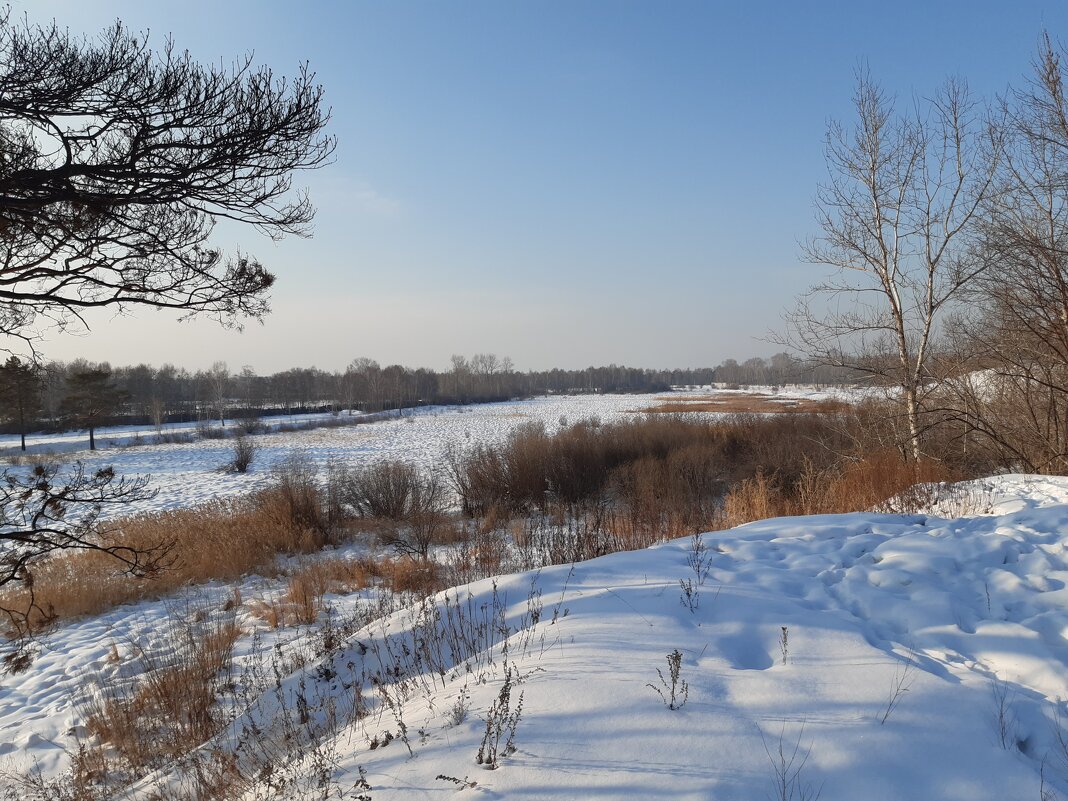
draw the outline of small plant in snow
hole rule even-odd
[[[699,605],[700,597],[700,593],[692,579],[687,579],[679,581],[681,590],[680,602],[684,607],[688,608],[691,613],[695,613]]]
[[[454,784],[460,787],[460,789],[470,789],[477,786],[477,781],[470,780],[466,775],[462,780],[456,777],[440,774],[436,776],[436,780],[446,781]]]
[[[781,656],[781,661],[783,665],[787,665],[789,650],[789,635],[787,626],[781,626],[779,641]]]
[[[669,669],[669,676],[667,680],[660,669],[656,668],[661,686],[650,683],[646,685],[651,688],[659,695],[666,706],[673,711],[680,709],[686,703],[688,696],[688,683],[681,676],[681,670],[682,654],[677,649],[666,656]]]
[[[995,676],[991,681],[991,692],[994,704],[993,722],[998,745],[1005,750],[1009,750],[1016,746],[1018,739],[1018,728],[1016,715],[1014,710],[1015,692],[1010,690],[1009,685]]]
[[[703,586],[710,571],[713,555],[712,550],[705,544],[701,533],[695,533],[691,538],[689,551],[687,555],[687,563],[693,571],[698,585]]]
[[[880,725],[884,724],[891,714],[898,706],[904,695],[908,693],[914,678],[911,673],[915,665],[915,650],[910,650],[904,662],[897,667],[893,678],[891,682],[888,703],[880,719]]]
[[[804,780],[802,773],[811,753],[811,746],[802,750],[801,746],[804,729],[803,723],[796,739],[792,744],[786,739],[785,732],[786,725],[784,720],[774,750],[769,746],[762,731],[760,733],[762,744],[772,766],[773,774],[773,791],[771,798],[775,801],[817,801],[822,793],[822,786],[818,787]]]
[[[385,704],[391,712],[397,725],[399,733],[399,737],[406,747],[410,756],[415,756],[409,740],[407,727],[401,716],[401,711],[399,703],[388,693],[383,685],[379,684],[378,688]]]
[[[486,717],[486,729],[476,757],[476,762],[491,770],[498,768],[500,758],[509,755],[515,751],[514,741],[517,727],[522,713],[523,695],[521,691],[515,708],[511,708],[511,692],[516,676],[516,670],[510,665],[506,667],[504,681],[497,698],[491,706]],[[501,745],[501,739],[504,738],[503,749]]]
[[[352,791],[353,801],[373,801],[369,792],[372,788],[367,779],[367,773],[365,768],[358,766],[359,779],[353,784]]]
[[[1045,776],[1046,770],[1046,763],[1043,759],[1040,769],[1039,801],[1059,801],[1059,797],[1053,788],[1047,785]]]
[[[463,723],[467,718],[470,702],[470,693],[466,684],[461,690],[449,708],[447,716],[448,722],[451,726],[457,726]]]

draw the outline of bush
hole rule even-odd
[[[336,543],[342,516],[341,510],[332,502],[329,489],[325,495],[319,484],[317,468],[305,455],[295,452],[272,468],[273,482],[269,488],[253,496],[253,501],[281,525],[299,531],[305,531],[310,539],[319,543],[318,547]]]
[[[235,438],[233,449],[233,458],[229,466],[231,471],[243,474],[247,472],[254,459],[256,451],[256,445],[246,436],[240,435]]]
[[[415,497],[418,493],[421,479],[418,469],[410,464],[398,461],[383,461],[370,466],[351,470],[340,480],[344,483],[343,498],[360,516],[400,521],[407,519]]]
[[[214,426],[206,421],[202,421],[197,424],[196,429],[197,434],[200,438],[213,440],[226,439],[228,435],[226,429],[221,426]]]
[[[238,431],[238,436],[243,436],[267,433],[268,429],[267,425],[262,421],[260,412],[256,409],[242,409],[235,413],[235,420]]]
[[[430,548],[448,527],[448,517],[446,513],[449,503],[445,486],[433,475],[425,475],[412,465],[397,461],[385,461],[364,468],[339,472],[331,479],[339,499],[364,517],[390,521],[382,533],[383,539],[397,551],[426,558]]]

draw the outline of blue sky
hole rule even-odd
[[[161,42],[167,33],[202,61],[227,61],[248,51],[283,75],[308,60],[326,90],[339,147],[334,165],[300,178],[319,209],[314,239],[272,243],[249,230],[222,230],[221,243],[251,251],[278,273],[271,317],[236,334],[204,321],[178,324],[164,314],[90,318],[91,335],[50,339],[43,348],[48,357],[205,366],[217,359],[267,372],[300,364],[338,370],[358,355],[414,366],[445,367],[451,354],[484,351],[510,356],[521,370],[614,363],[653,367],[698,366],[775,351],[762,337],[780,325],[780,313],[821,271],[798,259],[797,241],[813,233],[812,196],[825,174],[821,143],[829,118],[849,119],[854,72],[862,61],[900,102],[933,92],[947,75],[965,76],[976,93],[988,97],[1025,81],[1043,29],[1068,41],[1068,4],[1052,2],[741,3],[695,2],[505,2],[182,2],[14,0],[13,9],[38,21],[54,17],[75,32],[96,32],[117,18]]]

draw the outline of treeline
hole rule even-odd
[[[413,369],[399,365],[382,366],[370,358],[354,359],[343,372],[299,367],[268,375],[259,375],[249,366],[233,372],[224,362],[216,362],[210,369],[193,371],[167,364],[157,367],[146,364],[115,367],[80,360],[33,365],[13,357],[0,367],[0,417],[7,433],[92,427],[114,423],[151,424],[254,417],[271,414],[354,411],[375,412],[435,404],[466,404],[499,401],[545,394],[618,393],[662,392],[676,386],[718,383],[730,385],[778,385],[790,383],[848,383],[854,374],[831,368],[809,368],[784,353],[767,359],[752,358],[740,363],[730,358],[715,368],[656,370],[613,365],[575,370],[517,371],[509,358],[481,352],[470,357],[454,356],[448,370]]]

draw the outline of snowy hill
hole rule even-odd
[[[242,743],[241,756],[282,746],[247,734],[296,728],[330,733],[314,759],[330,762],[329,773],[343,790],[359,781],[361,768],[371,799],[478,797],[515,799],[766,798],[883,799],[1039,799],[1041,771],[1048,792],[1068,790],[1063,697],[1068,693],[1067,480],[1009,477],[974,495],[991,513],[957,518],[863,514],[772,520],[704,536],[699,549],[689,540],[463,587],[356,633],[338,652],[290,677],[214,743],[217,748]],[[499,768],[490,771],[476,763],[488,719],[501,724]],[[669,653],[681,653],[680,679],[689,687],[680,709],[670,709]],[[509,697],[501,715],[489,713],[510,674]],[[514,752],[503,755],[514,727]],[[693,581],[689,599],[681,582]]]

